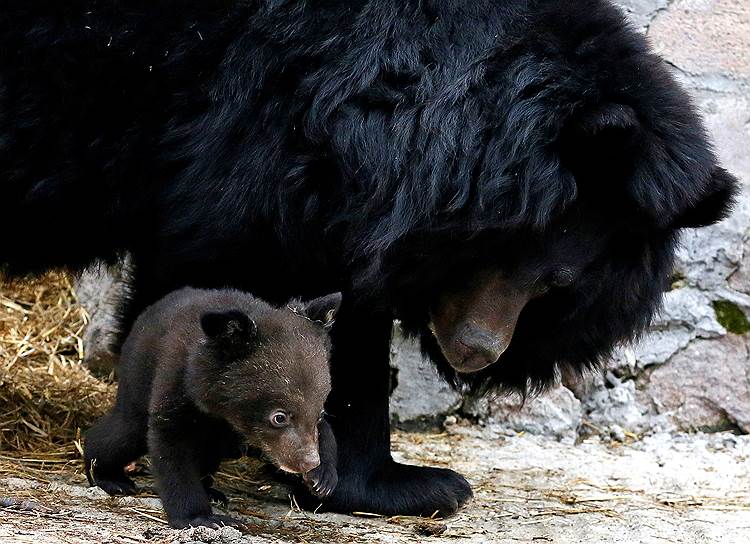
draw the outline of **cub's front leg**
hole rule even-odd
[[[303,479],[310,493],[319,498],[324,498],[330,495],[334,490],[338,482],[337,463],[338,461],[336,441],[332,430],[329,423],[323,418],[318,426],[319,440],[319,447],[320,465],[314,469],[303,475]]]
[[[213,446],[206,443],[199,421],[200,415],[193,410],[181,408],[150,415],[148,441],[156,486],[170,525],[174,528],[182,528],[190,526],[205,526],[213,528],[229,525],[241,528],[245,527],[243,523],[231,517],[213,514],[209,495],[205,483],[207,475],[204,469],[202,460],[211,454],[205,450]]]

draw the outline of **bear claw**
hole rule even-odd
[[[128,478],[126,478],[115,480],[110,480],[98,478],[96,480],[96,486],[100,488],[108,494],[111,495],[133,495],[137,493],[137,488],[134,482]]]
[[[321,465],[316,468],[303,475],[303,479],[310,493],[319,498],[326,498],[332,494],[338,482],[338,476],[335,466]]]
[[[203,515],[188,519],[176,520],[171,523],[172,527],[180,529],[190,527],[197,527],[201,526],[210,528],[211,529],[220,529],[225,526],[230,526],[242,531],[248,528],[247,524],[230,516],[218,515]]]

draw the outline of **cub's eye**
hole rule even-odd
[[[271,425],[278,428],[285,427],[289,423],[289,417],[287,413],[283,411],[276,411],[271,415],[270,419]]]

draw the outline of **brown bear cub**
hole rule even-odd
[[[223,458],[238,458],[246,445],[260,448],[281,470],[301,474],[310,491],[321,498],[330,494],[336,486],[336,444],[330,426],[323,417],[324,403],[330,391],[328,330],[340,303],[340,293],[303,303],[294,302],[279,310],[250,295],[236,290],[205,290],[186,288],[171,293],[141,313],[123,346],[118,371],[119,384],[115,406],[86,433],[85,460],[88,481],[110,494],[134,494],[136,485],[126,475],[123,467],[149,452],[156,485],[170,524],[174,527],[238,524],[237,520],[212,514],[211,499],[225,501],[224,495],[212,488],[213,476]]]

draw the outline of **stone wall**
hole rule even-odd
[[[562,385],[520,407],[517,398],[463,399],[439,380],[430,364],[422,360],[417,348],[395,331],[393,349],[395,387],[392,398],[392,418],[400,424],[450,422],[463,417],[512,432],[523,431],[572,439],[587,431],[610,433],[616,440],[657,430],[735,430],[750,433],[750,323],[746,317],[750,311],[750,198],[746,189],[733,215],[719,225],[684,233],[673,288],[666,296],[664,309],[647,336],[638,345],[623,347],[601,375],[592,376],[583,383]],[[724,165],[745,183],[750,182],[750,2],[744,0],[630,0],[620,2],[638,28],[645,32],[658,52],[665,56],[702,111]],[[107,361],[106,341],[112,326],[112,303],[123,289],[122,278],[100,274],[83,278],[79,295],[94,310],[87,342],[92,360]]]

